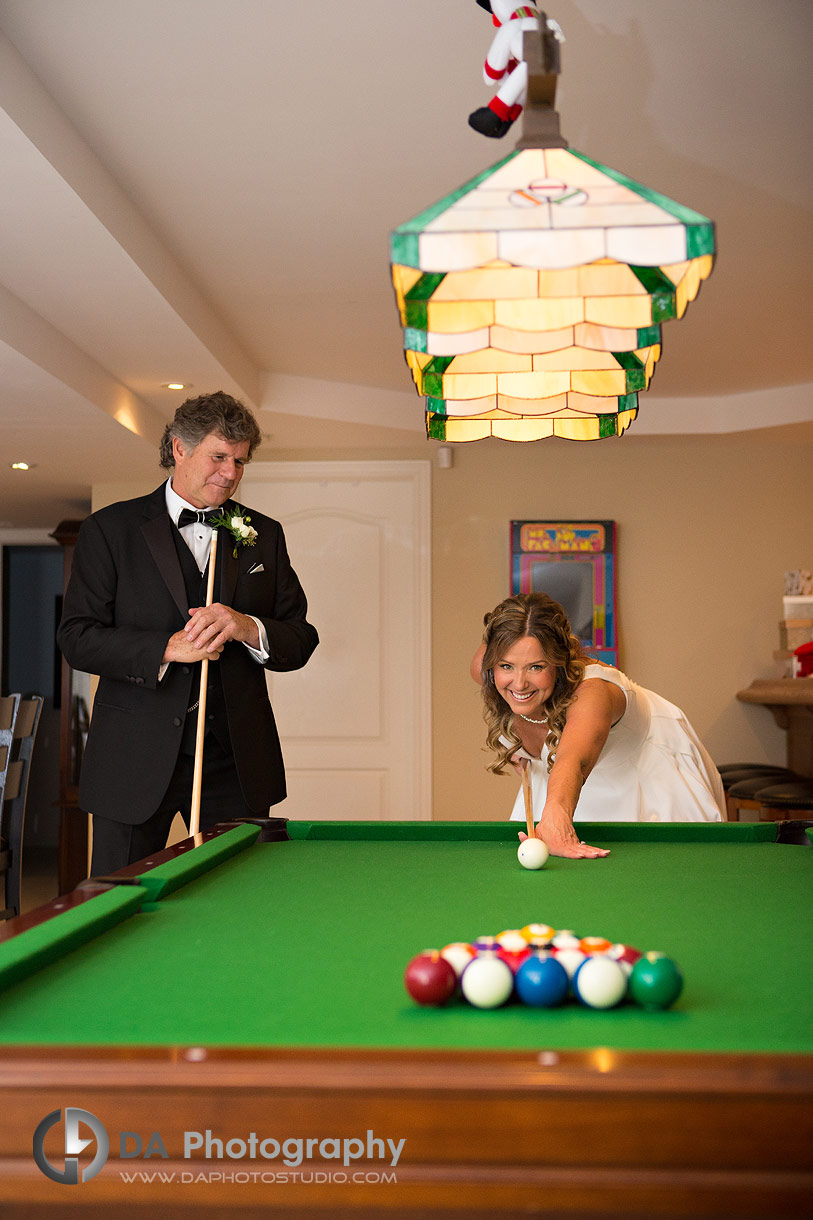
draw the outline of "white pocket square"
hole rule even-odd
[[[264,566],[262,563],[258,563],[250,568],[248,574],[249,575],[255,574],[264,571]]]

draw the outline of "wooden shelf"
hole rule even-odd
[[[737,693],[737,698],[743,702],[760,704],[768,706],[776,705],[781,706],[800,705],[813,706],[813,677],[806,678],[762,679],[753,681],[749,687]]]
[[[748,688],[737,692],[737,699],[745,703],[763,705],[771,711],[779,727],[787,732],[787,765],[800,774],[813,777],[813,677],[792,679],[755,679]]]

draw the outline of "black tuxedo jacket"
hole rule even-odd
[[[200,666],[172,663],[159,684],[161,661],[168,638],[188,621],[189,602],[162,486],[148,496],[114,504],[93,514],[81,526],[57,639],[71,667],[100,676],[80,779],[79,801],[83,810],[124,823],[142,823],[155,811],[166,790],[178,757],[186,711],[198,698]],[[214,599],[259,619],[265,625],[270,653],[265,668],[285,672],[303,667],[318,643],[317,631],[306,621],[307,600],[289,560],[281,524],[249,509],[258,537],[254,547],[240,546],[234,559],[231,534],[220,531]],[[283,761],[263,669],[241,643],[229,642],[216,662],[221,679],[231,745],[245,801],[250,809],[263,810],[286,797]]]

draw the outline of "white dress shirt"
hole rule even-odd
[[[212,526],[198,522],[187,525],[178,531],[193,555],[201,574],[205,570],[211,548]],[[174,491],[170,477],[165,486],[167,511],[175,527],[184,507],[196,512],[201,511],[181,497]],[[261,647],[257,649],[244,642],[244,646],[259,663],[263,664],[270,656],[267,637],[263,623],[253,615],[248,615],[257,625]],[[206,512],[216,512],[220,510],[216,507],[210,507],[202,510]],[[166,670],[166,666],[162,665],[160,674],[161,678]]]

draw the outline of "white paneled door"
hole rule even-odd
[[[282,742],[289,796],[273,813],[299,819],[427,819],[431,817],[430,628],[430,468],[428,462],[365,462],[251,463],[242,481],[240,500],[283,523],[291,559],[309,599],[309,619],[319,631],[321,643],[305,669],[289,674],[269,674],[269,687]]]

